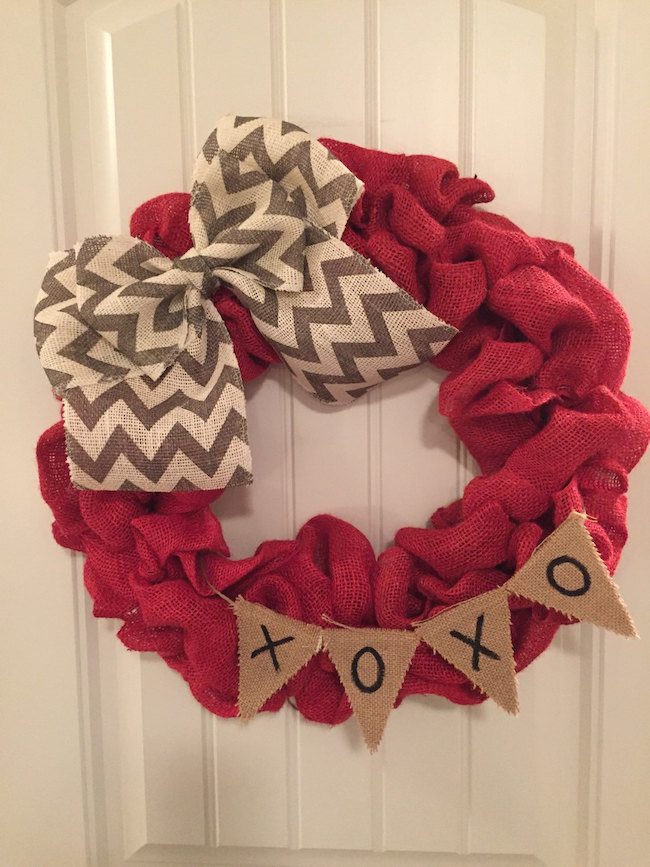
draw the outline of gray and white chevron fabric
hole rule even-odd
[[[217,282],[194,249],[173,263],[148,244],[129,237],[91,237],[67,252],[53,254],[35,308],[34,328],[39,356],[55,392],[63,397],[67,455],[73,484],[82,489],[168,491],[221,488],[252,481],[243,385],[228,330],[209,298]]]
[[[258,329],[306,390],[327,403],[348,403],[371,387],[423,362],[440,352],[457,331],[418,304],[411,296],[340,240],[349,214],[364,188],[360,181],[320,143],[297,126],[280,120],[229,116],[222,119],[204,145],[195,166],[190,223],[196,245],[210,265],[249,310]]]
[[[194,248],[172,262],[144,242],[124,236],[90,238],[52,258],[37,301],[34,323],[38,354],[56,393],[63,397],[68,459],[74,485],[87,489],[161,491],[221,488],[251,482],[251,458],[248,443],[243,385],[230,336],[210,297],[223,281],[250,311],[259,330],[307,391],[328,403],[348,403],[371,387],[431,358],[456,334],[456,329],[437,318],[340,239],[350,213],[364,185],[318,141],[296,126],[278,119],[223,117],[206,142],[196,161],[189,219]]]

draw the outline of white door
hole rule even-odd
[[[188,189],[194,154],[218,118],[225,113],[284,115],[312,132],[388,150],[437,154],[490,182],[498,192],[495,207],[531,233],[571,241],[581,262],[611,286],[629,312],[636,333],[626,390],[650,404],[647,376],[648,276],[650,9],[643,0],[193,0],[2,0],[2,239],[5,282],[3,471],[2,782],[2,864],[10,867],[147,864],[309,865],[518,865],[632,867],[650,864],[650,701],[647,684],[650,638],[647,508],[650,474],[647,460],[632,476],[629,521],[631,535],[617,577],[643,640],[629,643],[584,626],[564,627],[548,652],[520,676],[522,715],[512,719],[490,703],[467,710],[434,698],[410,698],[392,715],[379,753],[369,756],[353,721],[332,729],[308,723],[287,706],[246,726],[214,718],[194,701],[182,680],[156,657],[126,653],[114,634],[119,624],[94,620],[83,589],[81,559],[57,548],[49,535],[49,513],[38,497],[33,448],[39,433],[56,420],[56,410],[32,346],[31,309],[48,253],[90,233],[123,231],[136,204],[157,193]],[[250,421],[257,484],[224,499],[217,508],[234,556],[250,553],[262,538],[289,538],[310,515],[329,510],[361,527],[379,550],[401,525],[423,525],[432,510],[458,497],[468,477],[463,455],[431,402],[440,379],[424,368],[406,382],[393,383],[341,414],[327,413],[292,391],[285,376],[274,372],[250,388]],[[405,435],[413,461],[406,469],[392,458]]]

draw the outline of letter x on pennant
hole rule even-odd
[[[239,679],[239,715],[244,719],[250,719],[263,705],[266,700],[280,689],[319,651],[321,644],[321,631],[318,626],[298,621],[273,611],[259,604],[249,602],[238,596],[234,604],[238,633]]]
[[[450,635],[456,639],[463,642],[473,648],[472,665],[473,671],[480,671],[480,655],[483,654],[492,659],[499,660],[500,656],[492,650],[481,644],[481,640],[484,620],[484,614],[480,614],[476,620],[475,634],[473,639],[466,635],[456,630],[450,630]]]
[[[260,624],[262,632],[267,643],[254,650],[251,654],[251,659],[253,659],[262,653],[268,651],[270,655],[272,662],[276,672],[280,670],[280,667],[275,650],[275,648],[295,640],[293,636],[287,636],[277,640],[272,640],[269,632],[265,624]]]
[[[510,615],[507,590],[499,587],[453,606],[416,627],[416,634],[453,666],[467,675],[471,682],[510,713],[517,713],[518,705],[515,669],[510,630]]]

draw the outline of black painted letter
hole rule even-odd
[[[474,639],[456,630],[451,630],[450,635],[460,641],[471,647],[473,652],[472,659],[472,668],[476,671],[480,671],[480,657],[482,653],[489,658],[496,660],[500,659],[499,655],[481,643],[482,633],[485,614],[477,616]]]
[[[252,659],[264,652],[269,651],[271,659],[276,672],[280,670],[280,667],[275,650],[276,647],[285,644],[294,640],[294,636],[287,636],[278,640],[272,640],[269,632],[266,626],[262,624],[261,626],[262,632],[266,641],[266,644],[253,651],[251,654],[251,659]]]
[[[550,585],[556,590],[563,595],[571,597],[575,597],[583,595],[590,589],[591,583],[591,578],[589,573],[585,566],[579,561],[569,556],[561,556],[550,561],[547,567],[547,579]],[[565,563],[569,563],[576,567],[581,574],[583,583],[581,587],[574,589],[567,588],[559,584],[555,579],[554,574],[556,567]]]
[[[356,653],[351,664],[351,676],[355,685],[361,692],[368,693],[373,693],[380,689],[383,683],[385,675],[385,664],[382,657],[377,650],[369,646],[365,646]],[[369,685],[362,683],[359,676],[358,667],[360,660],[366,653],[370,653],[375,659],[377,666],[377,673],[375,681]]]

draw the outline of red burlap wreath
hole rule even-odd
[[[449,373],[439,392],[439,406],[484,473],[469,483],[461,500],[433,512],[430,529],[404,528],[397,532],[394,545],[376,557],[367,538],[350,524],[326,514],[310,519],[292,541],[265,541],[251,558],[232,561],[211,504],[222,492],[151,494],[79,491],[70,485],[61,422],[43,434],[37,447],[42,493],[54,514],[54,537],[60,545],[86,553],[84,577],[97,616],[124,620],[118,636],[129,649],[155,651],[185,678],[199,702],[221,717],[237,715],[237,636],[234,612],[211,588],[257,602],[294,618],[323,626],[322,613],[344,624],[402,629],[415,619],[503,584],[528,558],[536,545],[575,508],[593,517],[586,523],[609,570],[615,570],[625,539],[627,474],[644,453],[650,434],[647,410],[620,391],[631,338],[625,314],[610,292],[575,262],[569,245],[530,237],[503,217],[472,208],[493,198],[491,189],[478,179],[460,179],[453,164],[433,157],[390,155],[327,139],[324,143],[364,182],[367,189],[352,213],[343,238],[435,314],[462,330],[434,362]],[[322,651],[263,707],[276,711],[289,695],[305,718],[335,724],[350,717],[350,706],[330,659]],[[146,202],[133,215],[131,231],[170,257],[181,255],[191,244],[187,220],[189,195],[171,194]],[[421,642],[397,700],[414,693],[442,695],[457,703],[479,703],[485,697],[459,672]],[[244,380],[252,380],[278,359],[256,330],[249,314],[225,287],[213,298],[231,333]],[[547,648],[564,616],[511,596],[512,637],[518,671]]]

